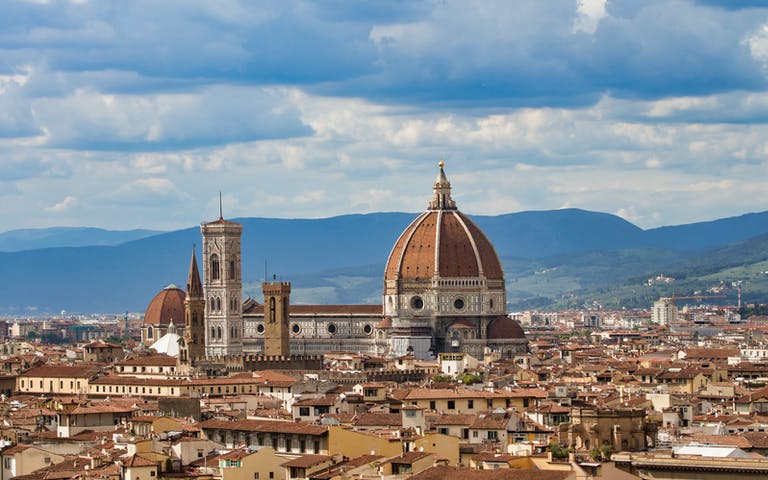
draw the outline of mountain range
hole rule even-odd
[[[662,285],[644,290],[643,296],[624,287],[640,288],[649,275],[676,271],[688,290],[706,288],[710,284],[738,279],[735,269],[749,267],[750,274],[760,275],[761,264],[768,256],[768,218],[768,211],[710,221],[644,230],[612,214],[569,209],[471,217],[493,242],[505,268],[510,308],[577,306],[589,301],[609,305],[614,295],[618,307],[646,303],[651,296],[665,293]],[[0,294],[0,313],[7,315],[34,315],[66,310],[72,312],[106,312],[143,311],[153,296],[168,283],[184,285],[192,249],[202,244],[198,226],[170,232],[136,230],[119,232],[86,228],[61,228],[12,231],[0,234],[0,278],[4,279]],[[244,293],[259,300],[261,280],[274,277],[292,281],[294,303],[379,303],[384,265],[396,238],[417,215],[405,212],[347,215],[322,219],[287,219],[247,218],[233,219],[243,224],[243,251]],[[759,289],[749,294],[752,301],[768,300],[768,283],[764,299]],[[696,281],[697,275],[706,278],[700,286]],[[758,278],[750,280],[752,286],[760,283]],[[720,272],[731,277],[717,279]],[[668,285],[671,290],[683,284]]]

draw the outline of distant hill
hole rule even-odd
[[[711,249],[757,236],[768,231],[768,211],[756,213],[750,213],[739,216],[704,222],[675,226],[667,226],[648,230],[644,233],[648,237],[651,246],[683,251]]]
[[[67,247],[117,245],[130,241],[158,234],[159,231],[140,229],[121,231],[115,231],[89,227],[53,227],[51,228],[25,229],[14,230],[0,233],[0,252],[11,252],[56,247]]]
[[[706,303],[717,305],[735,305],[738,300],[738,283],[741,288],[742,305],[753,303],[768,303],[768,233],[709,250],[676,255],[665,260],[663,250],[651,256],[645,270],[628,267],[628,262],[610,262],[611,255],[622,255],[630,259],[632,255],[630,251],[613,252],[599,257],[586,268],[578,267],[578,256],[568,259],[559,265],[559,277],[579,269],[578,286],[571,285],[567,292],[560,286],[560,295],[556,295],[558,283],[564,283],[557,275],[550,275],[547,281],[548,289],[538,297],[534,295],[522,296],[508,289],[508,297],[517,302],[517,307],[542,306],[549,308],[569,308],[592,304],[598,304],[613,308],[631,308],[648,306],[661,296],[682,296],[699,295],[703,298],[679,299],[677,305]],[[598,270],[607,263],[614,263],[614,273],[621,272],[619,276],[600,278],[590,278],[589,273]],[[649,284],[647,280],[661,272],[674,281]],[[529,286],[537,283],[523,279],[522,283]]]
[[[707,247],[717,248],[755,236],[755,232],[768,233],[768,212],[695,224],[645,231],[620,218],[609,214],[573,209],[472,217],[493,242],[504,265],[508,283],[509,299],[514,307],[555,305],[565,299],[590,298],[630,279],[655,272],[670,272]],[[43,236],[52,248],[0,252],[0,275],[7,280],[0,291],[0,313],[20,315],[59,311],[98,312],[142,311],[154,295],[169,282],[184,286],[192,245],[197,245],[199,259],[201,239],[198,227],[153,235],[113,245],[69,246],[66,229]],[[405,213],[380,213],[317,219],[276,219],[254,218],[234,219],[243,224],[244,293],[260,298],[259,283],[274,274],[293,282],[293,300],[299,303],[375,303],[380,302],[383,268],[394,242],[416,215]],[[738,263],[739,252],[759,248],[748,243],[733,247],[734,262]]]

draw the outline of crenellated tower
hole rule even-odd
[[[267,355],[286,356],[290,356],[289,309],[291,285],[290,282],[276,282],[262,282],[262,287],[264,298],[264,353]]]
[[[205,356],[241,354],[243,343],[241,246],[242,224],[226,220],[220,215],[219,220],[201,224],[201,230],[203,241],[203,290],[205,302]]]

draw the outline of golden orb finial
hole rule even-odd
[[[444,161],[442,160],[440,160],[439,165],[440,168],[442,169],[444,166]]]

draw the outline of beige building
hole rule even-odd
[[[140,356],[119,361],[115,366],[115,374],[141,378],[154,378],[159,376],[165,378],[170,378],[177,377],[177,358],[163,355],[152,355],[150,356]]]
[[[285,480],[285,469],[282,465],[286,462],[286,457],[278,456],[276,451],[270,447],[263,447],[253,452],[239,450],[235,450],[229,454],[219,457],[219,466],[222,480]]]
[[[268,446],[280,453],[292,453],[296,454],[309,453],[327,455],[329,450],[328,435],[328,427],[290,421],[268,420],[241,420],[233,421],[209,420],[198,424],[205,438],[222,444],[229,448],[235,448],[242,446],[257,448]]]
[[[122,460],[120,465],[121,471],[121,478],[124,480],[151,480],[157,477],[159,469],[156,461],[139,454],[135,454]]]
[[[192,386],[188,380],[161,378],[144,378],[113,375],[108,375],[92,380],[89,386],[88,393],[90,397],[105,397],[117,395],[139,395],[145,397],[169,397],[174,398],[189,397],[192,390]]]
[[[646,421],[645,409],[609,409],[587,408],[571,408],[571,423],[560,424],[560,441],[569,447],[589,450],[602,447],[610,447],[614,452],[625,451],[642,451],[654,446],[654,439],[656,435],[656,425]]]
[[[106,397],[113,395],[137,395],[160,398],[215,397],[230,395],[267,395],[279,400],[285,409],[290,411],[293,400],[292,389],[297,380],[293,377],[275,371],[261,371],[236,374],[229,377],[185,379],[170,378],[160,375],[146,373],[138,377],[123,375],[107,375],[91,381],[88,390],[89,396]]]
[[[197,460],[202,459],[221,447],[221,445],[206,439],[182,436],[171,442],[170,451],[173,457],[179,459],[182,465],[188,465]]]
[[[112,363],[121,360],[123,356],[123,349],[121,345],[107,342],[99,340],[88,344],[83,347],[83,360],[87,363]]]
[[[471,413],[476,414],[482,412],[499,408],[504,409],[513,407],[519,410],[529,407],[546,398],[548,394],[545,390],[537,389],[528,389],[500,390],[491,391],[467,389],[469,388],[441,389],[413,388],[396,396],[406,404],[416,405],[425,409],[439,412],[461,414]]]
[[[293,480],[307,480],[318,473],[328,469],[338,460],[331,456],[326,455],[306,454],[290,460],[282,464],[285,471],[285,478]]]
[[[364,455],[381,455],[387,457],[397,455],[403,452],[403,448],[401,439],[375,435],[363,432],[350,430],[339,426],[328,427],[329,449],[328,453],[332,455],[339,454],[352,458],[358,457]]]
[[[85,430],[100,431],[109,431],[114,430],[116,426],[127,426],[136,409],[131,407],[124,407],[116,405],[102,404],[89,406],[77,406],[71,409],[62,411],[57,414],[57,437],[71,437]]]
[[[96,372],[91,366],[62,366],[45,365],[27,370],[18,376],[16,390],[21,393],[34,394],[77,395],[89,393],[89,381],[94,378]]]
[[[2,479],[11,479],[18,476],[29,474],[39,469],[60,463],[64,461],[65,457],[30,445],[17,445],[4,450],[0,455],[0,460],[2,468]]]

